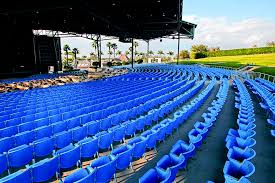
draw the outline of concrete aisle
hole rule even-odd
[[[177,182],[192,183],[204,183],[208,180],[211,180],[215,182],[224,182],[223,172],[223,168],[225,163],[227,159],[226,154],[227,156],[227,149],[225,145],[225,139],[229,129],[236,126],[237,112],[238,112],[234,107],[234,90],[230,86],[227,99],[221,112],[217,119],[215,124],[212,128],[204,142],[202,146],[198,150],[193,158],[189,160],[187,166],[187,170],[182,171],[179,173],[180,177],[177,177]],[[184,135],[183,139],[187,139],[187,135]]]
[[[176,132],[170,137],[166,138],[165,142],[161,143],[157,148],[158,152],[155,157],[154,157],[149,161],[144,164],[144,166],[137,170],[136,171],[135,173],[128,177],[126,181],[127,183],[131,183],[138,182],[138,179],[151,168],[155,167],[157,162],[166,154],[168,154],[175,143],[176,141],[180,139],[187,140],[187,136],[188,132],[192,129],[194,124],[196,121],[201,119],[201,115],[205,112],[215,98],[220,85],[218,84],[217,83],[212,91],[211,95],[209,97],[205,102],[199,109],[199,110],[194,113],[188,120],[184,122],[184,124],[179,127],[177,132]]]

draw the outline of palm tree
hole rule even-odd
[[[171,60],[174,54],[174,52],[173,51],[169,51],[167,54],[170,56],[170,60]]]
[[[113,43],[109,42],[105,45],[109,48],[108,55],[109,53],[109,63],[110,61],[111,53],[110,55],[111,51],[112,44]]]
[[[161,50],[159,50],[158,53],[160,56],[164,55],[164,52]]]
[[[77,48],[73,48],[72,53],[73,53],[75,62],[75,66],[77,67],[77,63],[76,58],[77,60],[77,54],[79,54],[79,50]]]
[[[154,53],[151,49],[149,52],[148,50],[148,55],[153,55]]]
[[[63,48],[63,52],[64,50],[66,54],[67,66],[69,65],[68,58],[69,53],[70,49],[69,45],[65,44]]]
[[[109,55],[112,55],[113,53],[110,49],[108,52]]]
[[[134,52],[136,56],[138,54],[137,49],[138,45],[139,46],[138,42],[135,41],[134,44],[134,48],[135,48]]]
[[[121,50],[117,50],[116,54],[119,55],[123,52],[119,51]]]
[[[114,56],[114,60],[115,58],[115,56],[116,52],[115,52],[118,47],[116,43],[113,43],[111,47],[112,47]]]
[[[98,41],[94,40],[93,39],[92,46],[95,50],[95,56],[97,52],[97,42]]]

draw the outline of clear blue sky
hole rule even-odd
[[[205,44],[210,47],[214,47],[218,46],[222,49],[240,48],[245,47],[250,47],[255,44],[258,46],[264,46],[269,41],[275,41],[275,0],[184,0],[183,13],[183,19],[197,24],[197,27],[194,40],[181,40],[181,49],[189,49],[194,44]],[[62,45],[69,44],[72,48],[74,47],[79,48],[81,55],[88,55],[92,50],[90,41],[80,38],[67,38],[62,40]],[[177,44],[176,40],[165,40],[164,38],[162,42],[158,40],[151,41],[151,49],[155,52],[162,50],[165,52],[172,51],[176,52],[177,48]],[[118,49],[123,52],[129,48],[131,44],[124,44],[115,40],[111,42],[114,42],[118,44]],[[138,51],[146,52],[146,45],[144,41],[139,41]],[[103,52],[107,53],[106,42],[103,42],[102,47]]]
[[[194,14],[203,17],[218,17],[223,16],[228,17],[231,21],[235,21],[255,17],[262,18],[270,20],[274,22],[275,20],[275,0],[184,0],[183,15],[190,15]]]

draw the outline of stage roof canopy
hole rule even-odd
[[[65,32],[74,32],[80,34],[84,33],[93,34],[99,34],[109,36],[113,36],[121,38],[132,38],[148,40],[175,34],[180,30],[181,36],[189,38],[193,38],[196,25],[182,20],[182,0],[98,0],[58,0],[36,1],[8,0],[0,6],[0,15],[6,16],[10,19],[24,19],[31,21],[32,29],[39,30],[39,29],[50,30]]]

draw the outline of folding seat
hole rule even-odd
[[[230,161],[235,160],[239,161],[240,162],[244,161],[245,160],[250,160],[255,157],[256,153],[252,148],[247,147],[244,149],[234,146],[231,148],[230,148],[227,154],[227,156]]]
[[[18,130],[17,126],[10,126],[12,127],[8,127],[1,129],[0,130],[0,138],[13,136],[14,135],[18,133]]]
[[[59,157],[58,158],[59,164],[59,168],[62,169],[67,169],[76,166],[80,166],[80,146],[75,146],[71,144],[55,152],[55,156]]]
[[[223,169],[224,176],[225,180],[226,183],[238,182],[243,183],[250,183],[250,182],[247,178],[251,176],[255,171],[255,167],[254,166],[250,161],[244,160],[243,162],[239,162],[235,160],[231,161],[226,161],[225,165]]]
[[[21,124],[21,118],[12,118],[14,119],[10,119],[6,121],[5,122],[6,127],[16,126],[17,125]]]
[[[112,126],[118,125],[122,120],[121,119],[121,115],[116,113],[116,114],[111,115],[108,117],[112,120],[111,121]]]
[[[0,154],[4,152],[7,152],[8,150],[13,148],[14,146],[15,141],[13,135],[12,137],[8,137],[0,138]]]
[[[146,139],[147,143],[146,147],[147,149],[151,149],[156,147],[157,135],[158,134],[150,130],[148,130],[144,132],[141,134],[141,137],[143,137],[147,139],[147,141]]]
[[[88,130],[88,135],[90,135],[90,136],[94,135],[98,133],[100,129],[100,122],[96,121],[92,121],[88,123],[83,126],[87,126]]]
[[[239,129],[245,131],[252,130],[256,128],[256,124],[252,123],[245,124],[239,121],[236,123],[238,123]]]
[[[22,132],[26,131],[30,131],[34,129],[35,125],[34,127],[34,122],[33,121],[31,122],[20,123],[22,124],[18,125],[18,129],[19,133]]]
[[[65,178],[63,182],[64,183],[95,183],[96,173],[96,169],[92,169],[88,167],[86,168],[82,168],[77,170],[71,174],[66,177]]]
[[[78,142],[79,146],[80,146],[81,154],[81,158],[89,158],[93,157],[97,154],[98,156],[98,152],[99,148],[98,143],[99,141],[97,137],[90,137],[86,138]]]
[[[11,119],[11,117],[12,115],[12,118],[14,118],[12,114],[10,117],[10,115],[2,115],[4,116],[0,116],[0,121],[5,121]],[[20,117],[21,117],[21,116],[20,115]]]
[[[63,107],[59,109],[60,113],[65,113],[70,112],[70,106],[65,106],[67,107]]]
[[[112,148],[113,136],[113,132],[109,131],[111,132],[105,131],[103,131],[98,133],[94,136],[98,137],[99,141],[99,148],[102,149],[108,149],[110,146],[112,150],[113,146]]]
[[[135,136],[136,126],[136,121],[128,121],[122,124],[125,125],[125,135],[130,136]]]
[[[59,122],[63,120],[62,115],[63,114],[57,114],[49,117],[50,123],[54,123]]]
[[[91,115],[89,114],[85,114],[79,117],[81,117],[81,124],[83,125],[89,122],[91,122]]]
[[[178,156],[183,155],[185,157],[186,161],[190,158],[194,156],[195,154],[195,145],[191,143],[189,144],[188,145],[185,141],[181,140],[178,140],[173,146],[170,152],[170,153],[174,154]]]
[[[75,117],[73,118],[72,118],[68,120],[66,120],[67,124],[67,128],[70,129],[72,129],[73,128],[81,125],[80,120],[80,118],[79,117]]]
[[[35,133],[32,131],[27,131],[19,133],[14,136],[15,140],[15,145],[17,146],[25,144],[28,144],[34,141],[35,137]]]
[[[203,138],[202,137],[202,136],[199,132],[194,129],[193,129],[188,133],[189,143],[190,143],[194,144],[196,148],[200,147],[202,143]]]
[[[41,126],[43,127],[36,128],[34,131],[35,135],[35,139],[40,139],[44,137],[48,137],[52,136],[52,126]]]
[[[256,132],[253,130],[249,130],[245,131],[241,130],[237,129],[239,130],[230,129],[228,133],[228,134],[227,138],[228,136],[235,137],[239,137],[244,139],[249,138],[251,138],[256,135]]]
[[[100,123],[100,129],[102,130],[106,130],[112,126],[110,118],[105,118],[99,121]]]
[[[71,132],[72,130],[72,138],[73,142],[77,142],[87,137],[87,126],[80,126],[76,127],[70,130]]]
[[[166,170],[171,171],[171,176],[169,178],[169,182],[173,182],[175,180],[178,170],[184,168],[186,165],[186,160],[184,156],[183,155],[177,156],[173,154],[168,154],[170,155],[165,155],[157,162],[156,169],[160,169],[165,172]]]
[[[120,142],[124,141],[125,137],[125,128],[127,128],[123,125],[119,125],[115,126],[109,129],[108,131],[112,132],[113,134],[113,141],[116,142]]]
[[[205,139],[208,133],[209,132],[207,128],[201,128],[197,127],[197,129],[194,124],[194,129],[191,130],[194,130],[194,134],[199,133],[202,137],[202,139]],[[192,133],[191,131],[190,133]]]
[[[29,169],[25,169],[27,170],[20,170],[1,179],[0,180],[1,183],[28,183],[32,182],[31,174],[31,170]]]
[[[53,109],[48,109],[48,116],[51,116],[49,117],[57,115],[62,114],[62,112],[61,114],[58,108],[57,110],[55,106]],[[55,122],[56,122],[56,121],[55,120]]]
[[[159,169],[150,169],[140,178],[139,179],[139,183],[171,183],[169,177],[170,179],[171,173],[171,171],[170,170],[166,171],[163,171]]]
[[[36,128],[49,125],[50,124],[49,119],[50,118],[41,118],[43,119],[38,119],[34,121],[34,124],[35,128]]]
[[[60,149],[67,146],[71,143],[72,143],[72,132],[70,131],[64,131],[59,133],[58,133],[54,135],[55,140],[56,148]]]
[[[116,169],[116,159],[111,159],[111,158],[107,156],[103,156],[98,158],[90,164],[90,167],[94,169],[96,169],[96,175],[95,182],[101,183],[105,182],[109,182],[112,178],[113,177],[115,177]]]
[[[50,126],[52,126],[53,135],[54,134],[68,130],[67,129],[67,122],[65,121],[61,121],[54,123]]]
[[[23,122],[28,122],[36,120],[35,119],[35,114],[32,114],[24,116],[21,118],[22,123]]]
[[[216,119],[216,118],[214,114],[210,113],[203,113],[202,116],[203,117],[205,122],[207,123],[211,123],[217,120]]]
[[[43,106],[43,107],[36,108],[36,112],[39,113],[44,112],[48,114],[48,112],[47,107]]]
[[[158,124],[154,126],[151,130],[155,133],[157,133],[157,140],[159,141],[163,141],[165,138],[166,131],[167,127],[166,129],[166,124]]]
[[[47,156],[51,154],[52,154],[53,151],[55,147],[55,139],[51,137],[45,137],[35,141],[31,144],[33,148],[33,153],[35,158],[38,158]]]
[[[1,164],[0,169],[0,175],[8,169],[8,164],[7,155],[5,154],[0,154],[0,166]]]
[[[131,161],[132,163],[132,158],[133,146],[127,145],[123,145],[113,150],[110,154],[110,158],[112,159],[116,159],[116,169],[119,170],[123,170],[129,167],[130,165],[132,169]]]
[[[270,130],[271,135],[274,137],[275,137],[275,130]]]
[[[31,169],[32,174],[32,178],[33,182],[44,182],[48,181],[57,174],[58,170],[58,158],[56,157],[54,157],[50,159],[48,158],[44,159],[28,167],[30,169]]]
[[[9,167],[14,168],[18,168],[28,164],[33,158],[33,151],[32,146],[27,145],[25,144],[9,150],[7,154]]]
[[[47,118],[48,116],[48,111],[44,111],[42,112],[36,113],[35,116],[36,119]]]
[[[137,119],[136,120],[136,126],[135,124],[136,130],[140,131],[144,129],[145,125],[145,119],[147,119],[143,116],[141,116]]]
[[[271,119],[267,119],[268,124],[269,124],[273,127],[275,127],[275,121]]]

